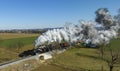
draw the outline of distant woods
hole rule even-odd
[[[43,33],[47,31],[47,30],[51,30],[56,28],[45,28],[43,29],[19,29],[7,30],[0,30],[0,33]],[[63,28],[61,27],[56,27],[59,28]]]

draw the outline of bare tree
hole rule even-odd
[[[114,66],[115,67],[119,67],[120,61],[120,50],[118,48],[117,50],[115,49],[116,50],[112,49],[111,45],[110,45],[106,48],[108,48],[109,59],[108,57],[104,60],[108,63],[109,69],[111,71],[113,71]]]
[[[110,45],[112,44],[108,44],[100,47],[100,51],[101,59],[105,61],[106,63],[107,61],[108,66],[110,71],[113,71],[113,68],[116,67],[120,67],[119,64],[120,66],[120,49],[117,49],[116,47],[116,50],[114,46],[114,48]],[[104,71],[103,66],[102,64],[101,71]]]

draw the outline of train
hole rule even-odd
[[[40,46],[36,48],[31,49],[31,50],[24,51],[18,55],[20,56],[18,57],[22,57],[33,56],[37,54],[48,52],[53,50],[60,49],[65,49],[70,48],[68,47],[73,45],[66,42],[62,43],[52,44]],[[90,43],[78,42],[79,43],[84,47],[93,48],[97,48],[98,46],[94,44]],[[78,43],[74,43],[73,46],[76,44]]]
[[[96,45],[97,44],[87,43],[81,43],[83,47],[94,48],[100,47]]]
[[[34,48],[30,50],[24,51],[17,56],[21,57],[34,56],[34,55],[47,52],[58,49],[66,49],[71,45],[68,43],[61,43],[54,45],[50,44],[45,46],[45,45],[37,47],[39,48]]]

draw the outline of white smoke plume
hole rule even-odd
[[[95,22],[89,21],[83,21],[83,20],[78,23],[80,24],[74,25],[70,23],[68,23],[65,25],[66,26],[60,29],[57,29],[49,30],[38,37],[39,38],[35,40],[35,47],[39,46],[45,43],[50,44],[52,42],[56,42],[61,43],[63,41],[67,41],[65,42],[72,43],[82,41],[85,43],[91,43],[97,45],[105,44],[109,43],[110,40],[116,37],[117,37],[117,32],[120,27],[119,28],[120,24],[120,13],[116,16],[115,17],[115,18],[112,17],[109,12],[106,8],[102,8],[98,9],[95,13],[96,13],[96,18]]]

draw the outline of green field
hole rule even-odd
[[[38,37],[35,36],[33,37],[28,37],[18,38],[14,38],[1,40],[0,47],[9,47],[16,45],[17,43],[21,43],[25,45],[34,44],[34,40]],[[15,47],[13,47],[13,48],[14,48]]]
[[[19,58],[18,56],[19,54],[20,53],[26,50],[32,49],[34,46],[34,42],[36,38],[37,40],[38,34],[24,34],[10,33],[0,33],[0,39],[1,37],[0,42],[0,63],[5,62],[11,60],[13,60]],[[21,46],[21,47],[19,50],[18,47]],[[5,36],[2,36],[3,35]]]
[[[65,52],[61,54],[57,55],[54,55],[53,59],[49,60],[49,62],[51,62],[46,65],[41,66],[38,68],[32,71],[101,71],[103,65],[103,67],[104,71],[109,71],[109,68],[107,63],[105,62],[107,61],[102,60],[100,54],[100,52],[98,48],[97,49],[91,48],[84,48],[77,46],[77,48],[73,47],[74,48],[69,49]],[[112,49],[120,49],[120,41],[118,38],[117,40],[113,40],[110,42]],[[120,67],[115,67],[113,71],[120,71]],[[108,53],[104,56],[109,56],[109,53]],[[119,64],[118,66],[120,66]],[[109,60],[109,57],[108,58]]]
[[[100,52],[98,48],[97,49],[91,48],[84,48],[79,45],[75,46],[74,47],[69,49],[63,53],[62,53],[58,55],[53,55],[53,58],[49,60],[44,64],[39,66],[37,69],[33,70],[34,71],[101,71],[101,67],[103,66],[104,67],[104,71],[108,71],[109,69],[107,63],[103,60],[102,60],[100,56]],[[34,42],[36,38],[37,40],[38,34],[20,34],[22,35],[18,34],[4,34],[4,36],[0,36],[1,40],[0,38],[0,63],[19,58],[18,55],[20,53],[26,50],[32,49],[34,46]],[[120,39],[116,39],[118,40],[113,40],[110,42],[112,49],[118,49],[116,50],[120,49]],[[18,46],[15,44],[22,44],[25,46],[22,46],[20,50],[18,50]],[[120,67],[116,67],[115,66],[114,71],[120,71]],[[10,36],[6,38],[5,37],[5,36]],[[105,55],[108,56],[110,55]],[[18,36],[15,36],[16,35]]]

